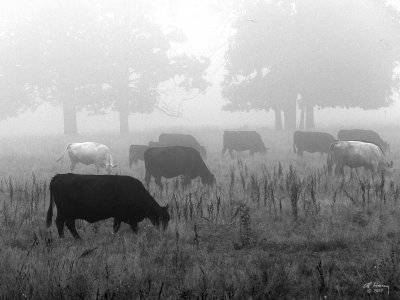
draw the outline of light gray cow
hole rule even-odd
[[[85,142],[81,143],[74,143],[68,144],[62,155],[58,158],[56,162],[60,161],[64,157],[65,153],[68,153],[71,163],[70,169],[72,173],[77,164],[80,163],[87,165],[91,165],[94,164],[98,174],[100,168],[104,168],[110,175],[112,169],[116,167],[113,163],[112,155],[111,155],[110,150],[106,145],[93,142]]]
[[[388,171],[393,166],[393,162],[389,162],[382,150],[378,145],[372,143],[357,141],[338,141],[331,144],[329,148],[335,167],[335,174],[344,174],[343,166],[347,166],[352,169],[362,167],[366,170],[367,169],[371,170],[372,173],[384,171]]]

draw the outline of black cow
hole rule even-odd
[[[302,156],[304,151],[311,153],[316,153],[316,152],[330,154],[329,148],[332,143],[336,141],[334,137],[331,134],[323,132],[311,132],[295,131],[293,136],[294,138],[293,150],[297,155]]]
[[[266,148],[261,138],[260,134],[255,131],[224,131],[223,138],[223,145],[222,154],[223,156],[228,149],[231,156],[233,155],[233,150],[239,152],[249,150],[251,156],[255,153],[265,153],[270,148]]]
[[[190,147],[198,151],[203,158],[205,159],[207,158],[207,154],[205,149],[203,145],[202,147],[197,140],[191,135],[186,134],[166,133],[162,133],[159,137],[159,142],[158,146],[163,146],[161,147],[170,146],[177,146]]]
[[[146,170],[145,183],[148,187],[152,176],[156,179],[155,180],[162,190],[161,177],[172,178],[180,175],[184,175],[184,185],[190,184],[190,180],[200,176],[202,183],[212,185],[215,181],[214,176],[208,169],[197,150],[189,147],[175,146],[167,147],[150,148],[146,150],[144,154],[145,168]]]
[[[383,141],[379,135],[379,134],[374,131],[370,130],[356,129],[352,129],[348,130],[340,130],[338,133],[338,139],[344,141],[361,141],[366,142],[373,143],[379,146],[383,151],[385,154],[389,149],[389,145],[387,142]]]
[[[129,149],[129,166],[132,167],[133,162],[136,166],[138,162],[140,160],[144,161],[144,153],[148,148],[148,146],[144,145],[131,145]]]
[[[163,229],[167,227],[170,217],[168,210],[168,205],[164,207],[160,206],[149,193],[140,181],[132,177],[126,176],[98,175],[81,175],[69,173],[70,174],[58,174],[53,177],[50,183],[50,203],[46,219],[47,227],[51,226],[53,211],[54,202],[57,208],[56,226],[60,237],[64,237],[64,223],[75,239],[80,239],[75,227],[75,219],[82,219],[91,223],[113,217],[114,221],[113,229],[115,234],[118,231],[122,222],[128,223],[135,233],[138,229],[138,222],[140,222],[145,218],[149,218],[153,225],[157,226],[162,225]]]

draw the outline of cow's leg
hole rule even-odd
[[[100,169],[100,165],[96,163],[95,166],[97,175],[98,174],[99,174]]]
[[[134,221],[130,221],[129,224],[131,228],[135,234],[138,232],[138,223]]]
[[[70,171],[73,172],[76,166],[77,162],[75,161],[71,161]]]
[[[374,170],[366,166],[363,166],[364,174],[364,176],[367,176],[369,172],[370,170],[371,172],[372,177],[374,173]]]
[[[232,160],[233,158],[233,150],[231,149],[229,149],[229,153]]]
[[[155,179],[156,184],[158,185],[161,190],[163,190],[163,186],[161,180],[161,176],[156,176]]]
[[[184,189],[186,189],[191,182],[191,176],[189,174],[185,174],[187,175],[184,175],[184,179],[183,184]]]
[[[221,155],[223,156],[226,152],[227,149],[224,147],[222,150]]]
[[[67,221],[66,219],[66,223],[65,221],[67,227],[75,239],[81,239],[79,235],[76,230],[75,224],[75,220],[73,219],[68,219]]]
[[[148,189],[149,189],[149,185],[151,180],[151,176],[150,171],[149,173],[146,169],[145,180],[145,184],[147,188]]]
[[[113,232],[116,233],[117,233],[120,228],[121,224],[121,219],[115,218],[114,217]]]
[[[252,159],[253,157],[254,159],[254,151],[252,150],[251,149],[249,153]]]
[[[65,220],[58,212],[57,215],[55,222],[57,227],[58,233],[60,238],[64,238],[64,226]]]
[[[335,175],[343,175],[344,173],[344,169],[343,171],[344,165],[342,164],[338,164],[340,163],[336,164],[335,169]]]

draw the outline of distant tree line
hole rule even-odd
[[[155,8],[153,2],[140,0],[134,1],[47,0],[26,2],[22,10],[22,4],[12,12],[9,7],[3,10],[1,29],[0,94],[0,118],[9,117],[27,109],[32,109],[44,102],[62,103],[64,122],[64,133],[73,135],[78,133],[76,114],[78,110],[84,108],[95,113],[102,113],[110,109],[119,112],[120,132],[124,134],[129,132],[128,116],[132,112],[150,112],[156,107],[168,114],[177,114],[162,99],[163,90],[160,85],[169,86],[189,92],[195,90],[203,94],[209,84],[205,79],[205,71],[210,62],[208,58],[185,55],[171,56],[169,52],[172,43],[181,43],[186,40],[181,32],[166,32],[150,17]]]
[[[179,30],[168,31],[155,21],[154,14],[158,1],[88,0],[38,0],[34,1],[17,1],[19,6],[7,5],[7,1],[0,4],[0,119],[16,115],[28,109],[34,109],[45,102],[61,105],[63,110],[64,134],[78,134],[77,111],[82,109],[101,114],[111,110],[119,112],[121,134],[129,133],[129,114],[133,112],[147,113],[157,108],[171,115],[177,114],[163,100],[163,96],[169,93],[168,86],[189,93],[204,93],[210,84],[205,77],[211,58],[189,55],[171,55],[172,44],[185,42],[186,38]],[[399,91],[400,33],[400,14],[380,0],[292,0],[288,1],[272,0],[224,0],[213,5],[222,18],[228,16],[233,33],[229,40],[225,60],[226,75],[222,83],[222,96],[228,101],[223,109],[231,111],[271,110],[275,112],[275,129],[293,129],[297,127],[297,108],[301,109],[299,128],[314,129],[314,109],[328,107],[360,107],[366,109],[374,109],[390,105],[393,93]]]
[[[284,127],[288,129],[296,129],[296,104],[301,110],[299,128],[314,129],[314,107],[360,107],[364,109],[374,109],[390,105],[392,93],[399,91],[398,67],[400,60],[400,14],[390,6],[386,6],[385,1],[373,0],[358,1],[354,0],[295,0],[287,1],[273,0],[269,1],[257,0],[255,1],[241,1],[232,26],[235,33],[230,40],[226,56],[226,65],[227,73],[222,84],[224,97],[229,101],[223,108],[230,111],[263,110],[275,110],[275,129],[282,129],[282,111],[284,118]]]

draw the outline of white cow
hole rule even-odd
[[[82,143],[74,143],[68,144],[66,148],[62,154],[57,160],[57,162],[61,160],[64,156],[67,151],[69,156],[71,163],[70,169],[72,173],[77,163],[81,163],[87,165],[94,164],[98,174],[100,167],[103,168],[110,174],[112,169],[116,167],[113,163],[112,155],[111,155],[110,150],[106,145],[93,142],[84,142]]]
[[[343,167],[347,166],[350,168],[364,167],[364,170],[368,169],[372,171],[372,173],[382,171],[380,170],[388,171],[388,168],[392,168],[394,162],[389,162],[385,156],[381,148],[375,144],[366,142],[356,141],[339,141],[332,143],[329,147],[335,167],[335,174],[344,174]]]

